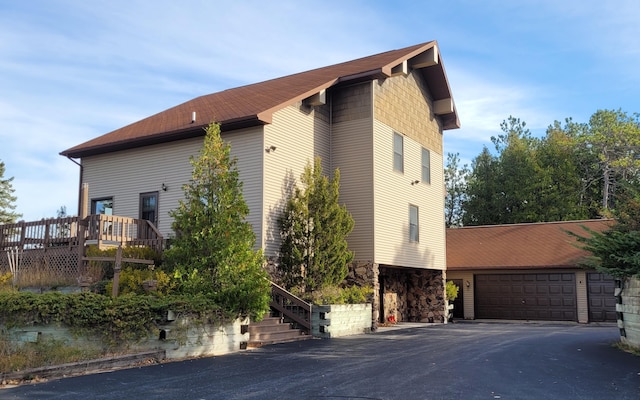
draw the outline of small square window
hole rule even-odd
[[[411,205],[409,207],[409,240],[412,242],[419,242],[419,211],[417,206]]]
[[[394,133],[393,152],[394,150],[393,166],[394,170],[401,172],[405,171],[404,170],[403,149],[403,136],[397,133]]]

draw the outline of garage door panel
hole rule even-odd
[[[545,274],[480,274],[475,276],[475,294],[476,318],[531,320],[577,320],[575,285],[575,274],[543,273]],[[502,285],[504,290],[496,294],[495,285]],[[502,296],[502,301],[496,302],[496,296]],[[497,302],[500,306],[496,306]]]
[[[587,278],[589,314],[589,322],[612,322],[617,320],[615,309],[615,305],[616,301],[614,296],[615,282],[612,277],[601,273],[587,273]]]

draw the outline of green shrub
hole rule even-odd
[[[122,248],[122,257],[138,259],[153,260],[156,266],[160,265],[161,259],[157,252],[153,249],[147,246],[128,246]],[[114,274],[114,262],[110,261],[89,261],[89,270],[93,271],[97,270],[101,272],[97,273],[92,273],[98,277],[94,280],[98,281],[104,278],[108,279],[112,279]],[[95,245],[91,245],[87,247],[86,254],[87,257],[112,257],[115,259],[117,248],[115,247],[104,249],[100,249]],[[123,262],[121,268],[142,269],[146,269],[149,265],[129,262]]]
[[[331,285],[311,292],[299,293],[299,297],[308,302],[314,304],[318,304],[322,305],[327,304],[358,304],[370,302],[370,297],[373,292],[372,288],[368,286],[362,287],[358,286],[342,287]]]
[[[157,323],[164,321],[169,310],[173,311],[180,316],[189,316],[192,320],[206,322],[220,322],[230,320],[233,316],[229,313],[225,312],[207,296],[170,296],[160,297],[154,296],[126,295],[115,298],[90,292],[69,294],[54,292],[39,294],[24,292],[0,292],[0,325],[7,327],[55,323],[63,324],[79,334],[87,333],[100,335],[108,345],[115,346],[142,339],[155,332]]]
[[[455,300],[458,296],[459,290],[459,286],[455,285],[453,281],[447,281],[445,285],[445,293],[447,300],[451,302]]]
[[[144,287],[144,282],[155,281],[156,285],[156,289],[150,293],[158,295],[167,295],[172,292],[176,285],[175,281],[166,272],[152,268],[138,269],[130,267],[126,267],[121,270],[119,277],[118,293],[121,295],[128,294],[138,294],[143,295],[147,293]],[[113,280],[106,283],[104,290],[106,295],[112,293]]]

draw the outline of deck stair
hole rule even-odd
[[[314,336],[311,335],[311,310],[312,306],[283,288],[271,282],[271,303],[270,301],[271,314],[259,322],[255,322],[248,325],[243,326],[243,333],[249,332],[250,336],[249,340],[246,344],[246,348],[255,348],[265,345],[310,339]]]
[[[293,328],[293,324],[284,321],[283,317],[266,317],[261,321],[252,323],[247,326],[250,338],[247,344],[247,348],[257,348],[265,345],[311,339],[313,337],[307,334],[303,329]]]

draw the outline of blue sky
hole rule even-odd
[[[291,1],[194,0],[170,1],[165,0],[92,2],[84,0],[0,0],[0,160],[6,162],[5,178],[13,177],[18,210],[26,221],[55,216],[60,206],[66,206],[69,214],[76,214],[79,167],[58,152],[193,98],[205,94],[437,39],[463,128],[445,132],[445,153],[459,153],[469,163],[500,130],[499,123],[512,115],[525,121],[534,134],[543,135],[548,124],[569,117],[584,123],[597,109],[621,109],[630,113],[640,111],[640,4],[637,0],[467,1],[463,0],[397,1],[350,0],[313,2]]]

